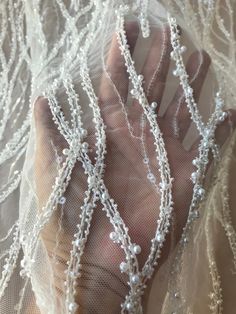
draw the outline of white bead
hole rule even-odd
[[[193,92],[193,89],[189,86],[186,91],[187,96],[192,96]]]
[[[205,192],[205,190],[203,188],[199,187],[197,191],[198,195],[202,197],[204,196]]]
[[[87,142],[83,142],[85,143],[82,143],[82,148],[86,150],[88,149],[89,145]]]
[[[26,274],[25,270],[21,270],[19,273],[19,275],[23,278],[27,277],[26,276]]]
[[[175,298],[179,298],[179,293],[177,291],[174,295]]]
[[[88,179],[88,184],[93,185],[95,181],[94,178],[95,177],[89,176]]]
[[[102,195],[102,199],[105,200],[106,200],[108,196],[106,192],[105,191]]]
[[[184,46],[183,45],[180,49],[181,54],[182,53],[186,52],[187,48]]]
[[[83,137],[86,137],[88,133],[87,130],[83,129],[82,129],[81,133]]]
[[[64,155],[68,155],[69,153],[69,149],[65,148],[65,150],[64,148],[62,152]]]
[[[154,110],[157,108],[158,104],[156,102],[152,102],[151,104],[151,108]]]
[[[185,244],[188,243],[188,238],[186,236],[183,240],[183,241]]]
[[[22,268],[26,267],[26,260],[24,259],[22,259],[20,265],[21,263],[21,267],[24,267]],[[4,269],[5,269],[7,268],[5,267],[10,265],[4,265]]]
[[[141,252],[141,247],[139,245],[135,245],[133,248],[133,252],[136,254],[140,254]]]
[[[117,233],[115,232],[111,232],[109,236],[112,241],[117,241],[118,239],[119,238]]]
[[[162,242],[164,240],[164,236],[163,235],[159,233],[160,234],[157,234],[156,238],[158,242]]]
[[[140,74],[139,76],[138,74],[138,80],[141,81],[143,80],[144,76]]]
[[[131,277],[131,281],[134,285],[135,284],[139,283],[140,279],[139,275],[136,274]]]
[[[75,303],[70,303],[68,308],[70,312],[71,311],[75,311],[78,307],[79,306]]]
[[[128,264],[124,262],[121,262],[120,267],[121,272],[123,273],[127,271],[128,269]]]
[[[228,116],[227,112],[222,112],[221,116],[219,117],[219,121],[223,122],[226,118]]]
[[[193,165],[196,166],[198,165],[198,159],[194,159],[192,162]]]
[[[173,71],[173,75],[175,76],[179,76],[177,75],[179,74],[177,69]]]
[[[191,179],[193,183],[195,183],[197,179],[197,173],[195,172],[194,171],[191,175]]]
[[[127,303],[126,306],[127,311],[128,310],[132,310],[133,308],[132,304],[131,303]]]
[[[165,182],[161,182],[159,185],[162,190],[166,190],[168,188],[168,184]]]
[[[10,265],[9,264],[5,264],[3,267],[4,270],[9,271],[10,269]],[[25,262],[23,259],[21,262],[21,266],[24,267],[25,267]]]
[[[78,248],[81,244],[81,240],[80,239],[76,239],[74,242],[74,243]]]

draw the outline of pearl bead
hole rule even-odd
[[[25,266],[26,268],[26,260],[24,259],[22,259],[20,263],[22,265],[20,266],[24,268]],[[7,270],[8,270],[9,267],[10,266],[6,264],[6,266],[5,264],[3,268]],[[7,268],[7,266],[8,266],[8,267]]]
[[[136,254],[140,254],[141,252],[141,247],[139,245],[135,245],[133,248],[133,252]]]
[[[5,264],[3,267],[3,268],[5,271],[9,271],[10,269],[10,265],[9,264]],[[25,264],[25,262],[23,259],[21,262],[21,266],[23,267],[27,266]]]
[[[108,199],[106,198],[108,197],[106,192],[105,191],[102,195],[102,199],[104,200]]]
[[[151,104],[151,108],[154,110],[157,108],[158,104],[156,102],[152,102]]]
[[[193,93],[193,89],[190,87],[188,87],[186,91],[187,96],[191,96]]]
[[[157,234],[156,238],[158,242],[162,242],[164,240],[164,236],[163,235],[159,233],[160,234]]]
[[[139,275],[136,274],[131,277],[131,281],[134,285],[135,284],[139,283],[140,280]]]
[[[62,152],[64,155],[68,155],[69,153],[69,149],[65,148],[65,150],[64,148]]]
[[[192,162],[193,165],[196,166],[198,165],[198,159],[194,159]]]
[[[221,116],[219,117],[219,121],[223,122],[226,118],[228,114],[226,113],[228,112],[222,112]]]
[[[85,143],[82,143],[82,149],[87,150],[89,146],[87,142],[83,142]]]
[[[138,80],[141,81],[143,80],[144,76],[140,74],[139,76],[138,74]]]
[[[133,308],[132,304],[131,303],[127,303],[126,306],[127,311],[128,310],[132,310]]]
[[[124,262],[121,262],[120,267],[120,269],[122,273],[127,271],[128,269],[128,264]]]
[[[183,241],[185,244],[188,243],[188,238],[186,236],[183,240]]]
[[[71,311],[75,311],[78,307],[79,306],[75,303],[70,303],[68,308],[70,312]]]
[[[88,133],[87,130],[83,129],[82,129],[81,133],[83,137],[86,137]]]
[[[173,71],[173,75],[176,76],[178,76],[179,73],[177,69]]]
[[[182,46],[180,49],[181,54],[182,53],[186,52],[187,49],[186,46]]]
[[[197,194],[201,197],[203,197],[205,193],[205,190],[203,188],[199,187],[197,191]]]
[[[88,184],[89,184],[93,185],[95,181],[94,178],[95,177],[89,176],[88,179]]]
[[[21,270],[19,273],[19,275],[23,278],[27,277],[26,276],[26,274],[25,270]]]
[[[117,233],[115,232],[111,232],[109,236],[112,241],[117,241],[118,239],[119,238]]]
[[[74,242],[74,243],[78,248],[81,244],[81,240],[80,239],[76,239]]]
[[[179,298],[179,293],[177,291],[174,295],[175,298]]]
[[[191,175],[191,179],[193,183],[195,183],[197,179],[197,173],[195,172],[194,171]]]

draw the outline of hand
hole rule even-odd
[[[129,228],[129,233],[133,243],[140,244],[142,251],[138,258],[141,267],[149,254],[150,242],[156,230],[156,222],[159,214],[160,196],[147,178],[147,167],[143,162],[144,156],[141,135],[144,141],[149,160],[150,167],[158,182],[159,176],[152,135],[149,131],[148,122],[143,119],[143,114],[140,105],[134,101],[130,107],[126,106],[129,80],[121,52],[114,34],[106,62],[106,71],[102,76],[99,94],[99,101],[104,121],[107,126],[107,145],[106,168],[104,180],[110,194],[118,205],[121,216]],[[124,260],[124,255],[121,249],[109,239],[109,233],[113,230],[99,204],[95,211],[89,238],[82,262],[83,266],[82,276],[78,281],[78,293],[76,300],[80,306],[79,313],[105,313],[109,307],[110,313],[120,313],[120,305],[128,291],[126,275],[119,273],[119,263]],[[182,143],[191,123],[190,115],[184,102],[182,90],[179,86],[163,117],[157,107],[157,120],[163,134],[172,174],[174,178],[173,192],[175,219],[174,245],[178,241],[187,218],[192,195],[192,184],[189,177],[194,170],[192,161],[197,154],[197,144],[187,151]],[[59,299],[63,289],[63,282],[65,278],[66,261],[69,260],[72,240],[76,225],[79,221],[79,211],[84,197],[83,193],[86,189],[87,179],[80,164],[77,163],[72,175],[71,181],[65,195],[67,201],[63,206],[59,205],[57,211],[41,234],[43,242],[51,259],[55,279],[55,283]],[[40,208],[44,205],[50,194],[51,187],[57,174],[56,151],[58,156],[62,155],[62,149],[68,146],[54,124],[47,100],[41,97],[35,102],[36,140],[36,153],[35,164],[36,192]],[[166,26],[163,31],[153,30],[152,44],[147,56],[142,72],[144,79],[144,87],[150,103],[154,101],[161,104],[170,63],[169,54],[171,49],[169,30]],[[199,52],[194,52],[190,57],[186,66],[194,92],[195,101],[198,101],[210,64],[210,57],[202,50],[202,60]],[[134,22],[125,26],[131,53],[133,53],[139,30]],[[217,129],[217,141],[222,145],[229,133],[228,120]],[[177,117],[179,129],[177,137],[173,129],[173,118],[180,102],[182,102]],[[168,255],[171,242],[168,235],[160,263],[164,262]],[[91,130],[86,141],[90,143],[93,150],[94,135]],[[236,122],[235,112],[231,111],[231,121]],[[144,121],[143,131],[140,128],[140,121]],[[124,113],[121,101],[126,109],[127,117]],[[162,51],[166,56],[161,60]]]

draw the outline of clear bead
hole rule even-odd
[[[62,205],[65,204],[66,200],[67,199],[63,196],[59,199],[58,203]]]

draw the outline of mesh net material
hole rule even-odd
[[[235,45],[234,24],[235,4],[234,0],[214,1],[120,1],[4,0],[0,5],[1,38],[0,61],[1,71],[0,172],[1,178],[0,201],[0,265],[2,272],[0,283],[0,313],[48,313],[87,313],[180,314],[233,313],[235,306],[234,289],[236,285],[235,268],[236,264],[235,203],[235,103]]]

